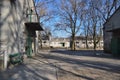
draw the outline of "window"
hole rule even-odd
[[[89,44],[92,44],[92,42],[89,42]]]
[[[103,44],[103,42],[100,43]]]
[[[76,44],[79,44],[79,42],[76,42]]]
[[[81,42],[84,44],[85,44],[85,42]]]
[[[43,42],[46,43],[46,41]]]

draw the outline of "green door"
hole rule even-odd
[[[120,56],[120,38],[112,38],[111,43],[111,50],[113,55],[116,56]]]
[[[27,42],[27,56],[30,57],[32,56],[32,38],[29,36],[28,35]]]

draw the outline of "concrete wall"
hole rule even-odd
[[[104,25],[106,31],[115,30],[120,28],[120,8],[115,11],[115,12],[110,18]]]
[[[104,52],[111,53],[111,46],[110,48],[112,36],[112,32],[107,32],[106,30],[107,26],[103,31],[104,33],[103,37],[104,41]]]
[[[2,50],[6,50],[8,54],[20,52],[21,51],[24,46],[25,48],[25,38],[26,40],[25,36],[26,37],[24,33],[25,31],[25,27],[24,23],[27,22],[31,21],[30,20],[30,10],[33,9],[32,18],[31,22],[32,20],[32,22],[36,22],[38,21],[35,10],[34,10],[35,8],[34,7],[33,0],[0,0],[0,49]]]
[[[104,36],[103,35],[104,38],[104,51],[107,52],[111,52],[111,40],[113,35],[112,31],[119,29],[120,29],[120,8],[118,8],[115,12],[114,14],[113,12],[113,14],[109,19],[104,25],[104,30],[103,28]]]
[[[8,0],[4,0],[0,1],[0,3],[4,4],[1,6],[1,27],[0,31],[1,29],[1,34],[0,38],[1,42],[1,49],[7,50],[7,53],[15,53],[20,51],[20,35],[22,35],[22,32],[24,28],[22,27],[24,26],[23,21],[24,18],[22,14],[22,9],[23,9],[21,5],[18,6],[20,7],[17,7],[16,2]]]

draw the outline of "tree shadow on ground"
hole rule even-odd
[[[6,71],[2,72],[0,72],[0,80],[51,80],[48,78],[40,75],[39,72],[39,70],[37,71],[34,70],[36,69],[37,70],[37,68],[34,67],[34,69],[28,67],[24,64],[20,65],[18,65],[11,69],[7,69]],[[35,60],[39,61],[41,64],[41,62],[45,64],[47,64],[52,67],[55,68],[56,68],[63,71],[68,73],[74,76],[82,78],[88,80],[95,80],[91,78],[86,76],[74,73],[75,72],[68,71],[58,66],[57,66],[53,63],[46,63],[39,58],[41,57],[38,58],[32,58]],[[60,77],[59,76],[57,73],[57,70],[56,72],[56,76]],[[53,74],[51,71],[49,74]],[[43,72],[45,71],[41,70],[40,71],[44,71]],[[33,74],[35,75],[30,75]],[[38,64],[40,63],[36,63]],[[37,66],[39,65],[35,65]],[[46,75],[45,73],[44,75]]]
[[[58,66],[58,65],[55,64],[50,62],[46,63],[43,61],[37,58],[32,58],[39,61],[40,62],[45,63],[43,64],[48,64],[50,66],[56,68],[54,69],[58,69],[56,71],[56,75],[57,79],[55,80],[59,80],[58,77],[60,77],[58,70],[65,72],[65,73],[62,73],[62,75],[66,75],[65,74],[66,72],[76,77],[81,78],[88,80],[94,80],[94,79],[80,74],[75,73],[71,71],[63,69],[63,68]],[[37,55],[38,57],[39,57],[39,55]],[[46,58],[48,59],[47,56]],[[40,54],[40,58],[41,56]],[[45,59],[45,56],[44,57]]]
[[[111,54],[105,53],[104,54],[103,50],[95,50],[97,51],[91,50],[80,50],[76,51],[66,50],[51,50],[50,52],[58,54],[58,53],[61,54],[69,55],[82,56],[94,57],[105,58],[116,59],[120,59],[119,57],[116,57]]]
[[[33,64],[33,63],[27,65],[30,65],[29,68],[26,64],[15,66],[14,68],[6,70],[7,71],[1,72],[0,73],[0,79],[3,80],[51,80],[47,77],[43,75],[45,75],[47,74],[41,75],[41,71],[43,73],[46,71],[39,68],[43,65],[38,65],[41,63],[51,66],[53,68],[57,69],[61,71],[61,70],[66,73],[68,73],[76,77],[88,80],[96,80],[94,79],[93,78],[86,75],[81,74],[70,71],[72,70],[62,68],[65,66],[62,67],[56,64],[57,63],[49,62],[49,60],[54,60],[58,62],[59,65],[59,62],[62,62],[67,63],[73,65],[78,65],[80,68],[81,66],[84,67],[92,68],[94,69],[106,71],[109,73],[109,72],[112,73],[116,73],[120,74],[120,69],[119,67],[120,65],[111,64],[108,62],[109,63],[102,61],[93,61],[87,60],[75,59],[64,56],[52,55],[52,54],[50,55],[42,53],[38,53],[40,54],[36,54],[38,55],[30,60],[34,62],[33,60],[37,60],[37,63]],[[49,71],[46,72],[49,74],[53,74],[53,72]],[[61,76],[57,74],[57,70],[56,73],[56,77],[57,75],[59,76],[57,77]],[[46,59],[48,62],[45,62]],[[32,65],[34,67],[30,67]],[[64,73],[63,74],[64,76]]]
[[[120,65],[118,65],[112,64],[108,62],[109,63],[102,61],[96,61],[82,60],[70,58],[64,56],[63,58],[63,56],[53,55],[52,54],[50,55],[42,53],[38,55],[37,56],[37,57],[42,58],[48,60],[49,63],[48,64],[53,67],[58,69],[59,70],[63,70],[61,71],[66,72],[72,75],[83,79],[90,80],[96,80],[91,77],[81,74],[73,72],[71,70],[63,68],[65,67],[63,66],[59,66],[59,63],[64,62],[62,63],[67,63],[73,65],[79,65],[77,66],[82,67],[80,66],[90,68],[97,69],[97,71],[100,70],[104,71],[108,73],[115,73],[120,74],[120,68],[119,67]],[[49,62],[49,60],[54,60],[58,62],[56,63],[57,62],[53,63]],[[41,62],[41,60],[37,58],[35,59]],[[65,75],[63,72],[62,75]]]
[[[7,69],[6,71],[2,72],[0,72],[0,80],[50,80],[46,77],[40,75],[42,74],[39,74],[39,72],[35,70],[37,68],[30,68],[28,67],[24,64],[20,65],[18,65],[11,69]],[[51,72],[50,74],[52,74]]]
[[[108,71],[106,72],[119,73],[120,75],[120,64],[118,65],[112,64],[107,62],[101,61],[93,61],[87,60],[75,59],[61,56],[54,55],[50,55],[46,54],[42,53],[44,54],[41,54],[44,58],[49,59],[56,60],[60,62],[63,62],[68,63],[73,65],[77,65],[87,67],[96,69],[101,70]]]

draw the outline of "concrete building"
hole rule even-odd
[[[76,49],[79,49],[86,48],[86,43],[87,43],[89,49],[93,49],[94,45],[93,43],[93,39],[90,37],[89,36],[87,42],[86,42],[86,38],[82,36],[76,36],[75,39],[75,45]],[[103,39],[101,39],[98,43],[96,48],[99,49],[103,49]]]
[[[42,40],[42,44],[43,48],[47,48],[45,47],[49,48],[47,47],[52,48],[69,48],[70,46],[70,42],[68,38],[53,38],[49,40],[46,39],[47,40],[43,39],[45,40]]]
[[[104,48],[105,52],[109,52],[116,53],[116,54],[120,52],[119,49],[120,51],[120,45],[119,47],[120,43],[120,6],[113,14],[105,23],[104,26],[104,30],[103,28],[104,32]]]
[[[69,48],[70,46],[70,39],[68,38],[53,38],[51,41],[50,46],[56,48]]]
[[[38,34],[37,30],[42,30],[42,29],[39,23],[37,22],[39,21],[38,18],[35,8],[34,0],[0,0],[0,51],[5,51],[7,53],[7,57],[10,54],[20,53],[24,51],[26,52],[28,56],[30,56],[34,53],[36,53],[37,49]]]
[[[42,43],[43,47],[47,47],[58,48],[70,48],[70,38],[53,38],[50,40],[42,40]],[[75,45],[76,49],[81,49],[86,48],[86,42],[85,37],[77,36],[75,38]],[[93,46],[93,42],[92,38],[89,38],[87,42],[88,42],[89,49],[90,47],[92,50]],[[103,41],[102,38],[98,44],[97,45],[98,50],[99,49],[103,49]]]

